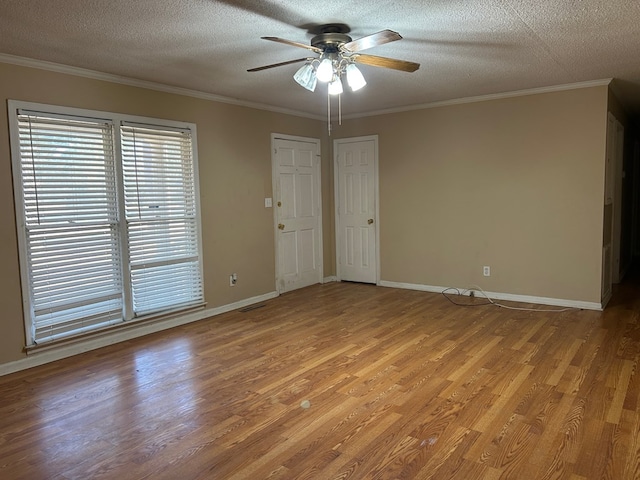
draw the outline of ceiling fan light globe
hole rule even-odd
[[[338,95],[343,93],[343,88],[342,83],[339,77],[335,77],[335,79],[331,81],[328,85],[328,93],[331,95]]]
[[[305,63],[294,75],[294,80],[301,86],[309,91],[314,92],[317,84],[317,79],[314,68],[310,63]]]
[[[317,80],[323,82],[329,82],[332,80],[334,72],[333,69],[333,64],[330,58],[324,58],[320,63],[317,69],[316,74]]]
[[[346,68],[346,74],[347,82],[352,91],[356,91],[364,87],[367,83],[364,77],[360,71],[355,64],[349,64]]]

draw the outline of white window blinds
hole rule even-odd
[[[204,303],[203,292],[197,185],[197,169],[192,128],[175,128],[172,121],[163,126],[128,122],[129,117],[96,112],[102,119],[67,112],[10,108],[17,216],[20,224],[19,233],[27,344],[32,345],[127,321],[139,317],[170,312]]]
[[[203,299],[199,254],[195,183],[190,132],[142,125],[125,124],[121,127],[125,209],[128,232],[128,243],[134,314],[140,315],[165,309],[201,303]]]
[[[24,112],[18,116],[20,147],[20,162],[24,207],[25,232],[29,271],[32,329],[35,342],[116,322],[122,319],[122,288],[118,247],[117,204],[112,125],[103,121],[88,121],[69,118],[46,118]]]

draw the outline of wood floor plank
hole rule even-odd
[[[522,334],[520,335],[518,340],[512,347],[512,349],[517,350],[521,350],[540,329],[547,324],[548,320],[547,318],[540,318],[533,322],[525,322],[526,327]]]
[[[621,416],[624,402],[634,368],[634,362],[627,360],[622,360],[620,370],[615,379],[614,389],[615,391],[606,417],[606,421],[613,424],[618,424]]]
[[[433,453],[428,454],[424,454],[420,457],[414,455],[415,461],[406,461],[397,467],[401,473],[399,477],[427,480],[435,478],[440,478],[440,471],[444,465],[457,451],[471,431],[463,427],[454,427],[450,434],[445,436],[441,441],[434,445]],[[424,445],[421,441],[420,446]],[[417,470],[415,474],[412,471]]]
[[[295,476],[294,478],[330,478],[349,461],[366,449],[367,445],[374,442],[376,438],[400,420],[402,416],[393,412],[384,414],[385,410],[376,410],[358,420],[354,418],[345,419],[338,429],[334,428],[328,433],[332,436],[338,435],[339,440],[322,455],[316,455],[320,448],[328,446],[334,440],[328,435],[309,448],[300,451],[298,455],[287,460],[286,465],[290,465],[290,470]]]
[[[504,338],[496,335],[495,337],[490,337],[486,343],[480,348],[481,349],[472,355],[466,363],[447,377],[448,380],[455,381],[467,375],[469,371],[475,368],[486,360],[485,356],[491,353],[494,349]]]
[[[583,346],[584,342],[582,339],[577,338],[568,346],[561,355],[560,360],[556,368],[556,369],[548,379],[546,383],[550,385],[558,385],[558,384],[568,368],[579,349]]]
[[[640,477],[640,275],[637,281],[617,286],[611,307],[602,312],[574,310],[563,312],[513,311],[492,306],[458,307],[439,294],[350,283],[316,285],[264,302],[263,308],[228,313],[0,378],[0,479],[222,479],[402,479],[471,480],[513,479],[628,480]]]
[[[623,473],[621,478],[640,478],[640,428],[638,427],[640,419],[640,413],[635,411],[625,410],[624,409],[622,419],[629,433],[627,443],[627,455],[624,460]]]
[[[483,432],[487,430],[493,425],[495,420],[504,410],[507,404],[514,401],[513,397],[515,393],[522,385],[535,367],[529,365],[525,365],[520,367],[518,372],[512,380],[501,390],[494,389],[494,394],[499,395],[498,399],[484,415],[473,425],[473,429],[479,431]]]

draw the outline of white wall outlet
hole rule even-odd
[[[264,200],[265,208],[271,208],[272,206],[272,198],[265,198]]]
[[[229,280],[229,285],[231,286],[235,286],[237,282],[237,275],[238,274],[234,273],[230,275]]]
[[[491,271],[490,266],[483,266],[483,276],[488,277],[491,275]]]

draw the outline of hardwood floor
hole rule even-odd
[[[527,312],[484,306],[469,308],[454,306],[441,295],[347,283],[334,283],[289,293],[247,312],[237,311],[0,378],[0,479],[425,479],[640,479],[640,376],[637,371],[640,354],[640,282],[620,286],[607,311]]]

